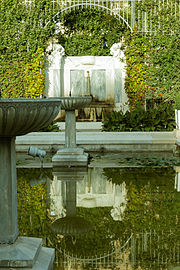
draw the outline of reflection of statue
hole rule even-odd
[[[123,214],[125,210],[127,202],[126,199],[127,192],[126,187],[126,185],[124,181],[121,185],[116,185],[116,189],[115,200],[113,207],[113,209],[111,211],[111,215],[113,218],[113,219],[117,221],[117,220],[121,221],[122,219]]]
[[[178,191],[176,192],[180,192],[180,167],[178,166],[176,166],[175,169],[176,173],[175,180],[175,189]]]

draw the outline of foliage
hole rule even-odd
[[[36,98],[44,93],[44,82],[45,78],[44,67],[45,56],[44,54],[48,44],[48,40],[55,35],[55,23],[57,22],[52,20],[52,2],[43,0],[35,0],[31,7],[16,0],[7,1],[3,0],[0,3],[0,10],[1,14],[0,23],[0,74],[1,96],[4,98],[14,97],[15,98]],[[61,22],[61,26],[64,25],[65,33],[55,36],[65,48],[66,53],[70,55],[108,55],[111,45],[119,40],[124,29],[124,25],[120,23],[114,16],[109,15],[104,12],[94,9],[82,9],[84,10],[73,11],[69,14],[66,14],[60,18]]]
[[[120,21],[113,16],[104,12],[100,10],[96,9],[84,8],[86,9],[79,9],[63,15],[61,25],[61,29],[63,29],[58,36],[58,41],[65,49],[66,54],[73,56],[92,55],[101,56],[106,55],[110,55],[110,49],[113,44],[119,42],[123,34],[126,30],[126,26]]]
[[[44,86],[45,88],[44,82],[45,78],[44,65],[44,54],[42,49],[37,49],[37,52],[32,54],[31,56],[26,52],[22,53],[18,55],[16,53],[11,55],[10,60],[6,59],[5,55],[0,55],[0,62],[2,66],[0,73],[1,97],[4,98],[39,98],[44,92]]]
[[[50,1],[40,0],[35,0],[31,8],[27,5],[23,4],[23,1],[13,0],[9,1],[3,0],[0,3],[0,14],[1,12],[0,22],[0,74],[1,96],[6,98],[9,97],[32,97],[34,98],[39,97],[44,90],[44,59],[43,52],[46,48],[48,39],[53,31],[54,24],[51,20],[51,14]],[[49,20],[49,23],[46,27],[46,25]]]
[[[180,45],[179,41],[180,33],[179,29],[180,25],[179,14],[174,15],[171,11],[177,7],[177,0],[172,0],[170,4],[166,3],[165,8],[162,0],[157,6],[157,2],[153,0],[148,0],[146,1],[138,1],[136,7],[141,12],[146,12],[147,17],[149,18],[149,23],[152,34],[143,35],[139,32],[137,32],[137,28],[135,27],[131,35],[126,35],[126,47],[125,52],[127,59],[126,91],[128,95],[130,109],[133,109],[139,103],[143,103],[145,99],[154,97],[155,98],[162,96],[165,101],[173,101],[177,91],[180,89],[180,84],[179,80],[180,74],[179,64],[180,58]],[[144,28],[143,21],[137,14],[138,22],[138,31]],[[155,10],[152,13],[151,9]]]
[[[172,131],[175,127],[174,110],[171,104],[163,103],[158,106],[154,108],[150,107],[146,112],[142,106],[137,106],[134,110],[123,113],[122,111],[116,112],[115,111],[108,115],[106,117],[103,123],[103,131],[116,131],[114,132],[123,131]]]
[[[148,163],[144,164],[145,167],[135,167],[134,168],[132,164],[125,165],[129,167],[123,168],[104,168],[103,170],[103,174],[108,180],[117,185],[121,185],[125,181],[126,185],[127,190],[132,184],[133,182],[134,187],[138,188],[138,189],[143,187],[149,183],[153,186],[157,185],[158,186],[162,186],[164,182],[166,182],[170,179],[174,179],[175,175],[173,168],[173,164],[172,167],[169,167],[169,163],[165,165],[168,167],[163,167],[160,165],[164,162],[163,161],[159,161],[154,159],[154,161],[152,165],[146,166],[147,164]],[[134,166],[137,166],[135,163],[134,162]],[[140,166],[142,166],[142,164],[138,166]]]
[[[137,31],[135,30],[132,34],[130,38],[126,41],[127,46],[125,52],[127,65],[126,74],[126,78],[125,87],[129,100],[129,106],[132,111],[135,108],[137,104],[144,104],[145,99],[149,89],[148,86],[148,68],[144,61],[145,54],[147,49],[147,45],[145,45],[143,39],[145,39],[141,36],[138,37]]]
[[[33,186],[31,187],[27,180],[21,178],[19,179],[18,188],[18,225],[21,235],[32,236],[40,237],[44,237],[44,226],[46,222],[47,217],[46,202],[46,184],[42,183],[37,186]],[[29,226],[26,225],[29,224]]]
[[[180,92],[178,92],[175,97],[175,109],[180,110]]]
[[[179,226],[179,221],[177,218],[179,211],[177,211],[178,206],[180,201],[179,201],[177,192],[174,189],[174,183],[175,173],[173,168],[165,167],[167,168],[156,168],[143,167],[139,168],[108,168],[104,169],[104,174],[110,182],[111,181],[117,185],[121,185],[125,181],[127,192],[127,202],[123,221],[124,227],[135,232],[141,232],[145,230],[169,230],[178,226]]]
[[[58,132],[59,130],[59,129],[58,125],[54,122],[52,122],[52,123],[40,130],[40,132]]]
[[[23,169],[18,170],[18,214],[20,235],[39,237],[43,237],[46,246],[56,247],[57,253],[57,260],[62,261],[64,252],[83,257],[93,256],[97,256],[110,253],[116,250],[126,242],[133,231],[134,237],[138,238],[144,232],[156,232],[156,237],[152,237],[151,243],[149,248],[157,254],[165,254],[168,259],[174,244],[178,243],[179,231],[179,205],[180,207],[179,195],[174,189],[174,181],[175,173],[172,168],[155,169],[145,168],[141,169],[137,168],[119,169],[116,168],[112,169],[106,169],[108,180],[113,182],[114,184],[119,185],[125,181],[127,191],[126,198],[127,202],[124,214],[124,219],[121,221],[114,221],[110,215],[112,207],[85,208],[77,207],[77,215],[83,217],[91,223],[94,231],[86,235],[79,235],[74,239],[60,235],[54,235],[50,229],[50,221],[47,210],[48,206],[47,199],[47,187],[45,183],[41,183],[37,186],[31,186],[30,183],[35,178],[39,178],[41,171],[40,169]],[[138,249],[138,260],[141,256],[151,260],[148,253],[143,253],[143,251]],[[45,170],[44,175],[52,179],[51,170]],[[158,253],[157,250],[157,236],[158,238]],[[164,245],[164,249],[160,248]],[[171,229],[171,233],[166,233],[170,231]]]
[[[46,50],[49,38],[53,36],[57,38],[61,45],[65,47],[66,55],[109,55],[109,50],[112,44],[117,42],[125,35],[125,50],[127,61],[126,92],[128,93],[130,109],[134,109],[137,103],[142,104],[148,98],[162,96],[167,101],[173,100],[180,87],[179,77],[180,75],[179,62],[180,58],[179,39],[180,31],[179,33],[180,21],[174,15],[168,16],[171,12],[171,8],[175,6],[177,0],[172,0],[172,5],[168,5],[165,10],[161,7],[160,11],[151,13],[151,7],[156,8],[157,3],[154,0],[140,1],[136,3],[137,7],[140,11],[146,12],[147,16],[151,18],[152,32],[158,24],[160,17],[161,24],[155,34],[143,36],[135,28],[133,33],[129,34],[124,24],[115,17],[96,9],[85,9],[75,10],[62,16],[58,16],[52,20],[53,16],[53,6],[51,0],[35,0],[31,6],[23,4],[23,1],[13,0],[1,0],[0,5],[0,77],[1,93],[2,97],[38,97],[44,92],[44,58],[43,54]],[[56,20],[60,21],[60,33],[55,35],[55,26]],[[139,19],[140,27],[143,26],[143,21]]]
[[[43,95],[44,94],[44,90],[45,84],[44,85],[45,77],[45,71],[44,58],[44,54],[43,50],[38,48],[37,52],[32,55],[30,62],[26,64],[25,69],[25,77],[26,87],[25,96],[28,98],[33,98],[31,97],[37,98]]]
[[[143,167],[143,172],[141,172],[142,175],[144,171],[144,167],[146,167],[147,172],[151,173],[147,170],[152,170],[149,168],[160,167],[169,167],[180,166],[180,161],[179,157],[174,157],[176,156],[170,157],[151,155],[150,157],[146,156],[147,157],[141,156],[127,156],[120,157],[117,159],[118,165],[124,167],[124,166],[129,168],[130,167]],[[118,169],[114,168],[112,169],[104,169],[105,176],[109,177],[112,175],[110,174],[117,175],[117,177],[118,181],[120,181],[121,177],[121,176],[118,172]],[[153,171],[152,177],[156,178],[155,176]],[[122,181],[123,181],[123,177],[125,177],[125,175],[123,175],[122,177]],[[126,169],[125,171],[125,174],[127,173]],[[123,171],[124,170],[121,170],[121,174]],[[129,173],[130,175],[130,171],[129,169]],[[158,174],[158,169],[157,172]]]
[[[149,40],[152,42],[153,49],[152,47],[151,49],[149,61],[149,67],[150,65],[149,72],[150,82],[149,84],[152,90],[154,90],[156,96],[161,94],[165,100],[170,101],[174,101],[175,95],[180,89],[180,84],[179,80],[180,74],[179,64],[180,58],[180,46],[179,42],[180,34],[178,29],[180,28],[180,21],[177,21],[173,26],[174,31],[171,35],[167,35],[161,32]],[[168,30],[171,31],[170,27]]]
[[[127,206],[124,213],[124,218],[123,222],[128,224],[134,231],[151,230],[155,229],[156,231],[161,230],[167,230],[174,227],[174,225],[179,226],[179,221],[177,220],[177,216],[179,211],[177,211],[177,207],[179,203],[177,199],[176,193],[174,190],[174,181],[168,184],[167,182],[165,186],[154,185],[150,185],[150,182],[145,185],[144,187],[138,188],[131,182],[128,189]],[[169,187],[171,183],[171,187]]]
[[[5,58],[5,56],[1,54],[0,57],[0,67],[1,65],[0,72],[0,76],[1,96],[3,98],[9,98],[11,97],[16,98],[20,98],[25,96],[25,88],[26,90],[25,81],[25,71],[24,73],[26,63],[26,59],[24,56],[20,55],[12,55],[9,59]]]

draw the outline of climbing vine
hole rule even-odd
[[[125,52],[127,60],[126,93],[128,93],[130,109],[134,109],[138,103],[143,104],[148,99],[162,99],[166,102],[174,102],[175,94],[180,91],[180,85],[179,81],[180,73],[179,65],[180,55],[180,45],[179,41],[180,35],[180,22],[179,13],[173,15],[171,10],[180,8],[177,4],[177,1],[173,0],[165,6],[163,6],[163,1],[159,2],[161,6],[157,5],[156,1],[149,0],[145,2],[141,1],[137,3],[137,8],[142,12],[146,12],[146,15],[150,20],[152,34],[150,33],[143,35],[139,32],[138,32],[136,27],[131,35],[126,35],[126,48]],[[143,18],[139,18],[139,24],[138,28],[143,29]],[[154,13],[151,12],[151,8],[159,12]]]
[[[44,94],[44,90],[45,72],[44,58],[44,54],[42,49],[38,49],[36,53],[33,54],[30,62],[26,64],[25,71],[26,90],[25,94],[27,98],[35,97],[39,97]]]
[[[61,30],[58,36],[58,40],[60,44],[64,47],[67,55],[75,56],[90,55],[101,56],[110,55],[110,49],[113,44],[119,42],[123,34],[127,29],[125,25],[114,16],[106,13],[103,11],[96,9],[84,8],[86,9],[82,9],[76,10],[62,16]]]
[[[147,48],[147,46],[143,41],[143,37],[138,37],[137,31],[136,28],[130,39],[127,38],[126,42],[127,46],[125,52],[127,64],[126,75],[126,92],[128,96],[129,100],[129,105],[131,110],[135,109],[138,103],[144,105],[145,99],[149,89],[148,84],[148,67],[145,63],[144,60]]]
[[[172,101],[175,95],[180,89],[180,84],[179,80],[180,72],[179,66],[180,54],[179,42],[180,34],[179,30],[180,26],[179,14],[168,16],[171,12],[171,9],[177,4],[177,0],[172,0],[164,10],[163,5],[158,13],[151,14],[152,7],[157,9],[156,4],[157,0],[137,1],[137,9],[147,13],[147,17],[151,15],[152,32],[154,30],[153,26],[157,26],[159,17],[163,27],[151,35],[142,36],[135,28],[132,34],[128,32],[126,26],[114,16],[109,15],[103,11],[95,9],[85,9],[75,10],[58,17],[53,20],[53,16],[56,12],[51,0],[34,0],[31,6],[23,4],[23,1],[15,0],[1,0],[0,6],[0,84],[2,97],[39,97],[44,91],[44,65],[46,50],[50,38],[55,38],[65,49],[66,55],[110,55],[110,47],[121,40],[122,36],[125,36],[125,51],[127,62],[126,91],[128,95],[130,103],[130,109],[135,108],[138,103],[142,103],[148,99],[161,97],[166,101]],[[140,27],[143,26],[143,19],[140,17]],[[56,22],[59,22],[59,29],[55,28]]]
[[[44,91],[44,52],[46,48],[49,37],[53,34],[54,28],[54,22],[51,21],[52,10],[50,5],[50,1],[41,0],[39,1],[35,0],[33,5],[29,6],[24,4],[23,1],[13,0],[1,0],[0,5],[0,76],[1,96],[5,98],[13,97],[15,98],[28,97],[35,98],[40,96]]]

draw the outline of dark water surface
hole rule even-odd
[[[169,166],[170,164],[159,164],[155,167],[149,166],[141,167],[105,168],[93,166],[86,171],[82,169],[74,170],[57,169],[59,170],[33,168],[27,169],[18,169],[18,214],[20,235],[39,237],[43,238],[45,246],[56,248],[55,269],[125,269],[129,270],[134,269],[143,270],[147,269],[158,270],[180,270],[180,170],[180,166]]]

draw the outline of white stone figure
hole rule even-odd
[[[122,61],[125,61],[125,55],[122,49],[122,42],[118,42],[120,43],[114,43],[110,49],[110,53],[113,57],[117,58]]]
[[[114,65],[116,66],[120,66],[121,70],[121,75],[120,75],[122,82],[121,81],[122,85],[121,100],[121,102],[117,103],[115,103],[115,111],[117,111],[121,110],[124,112],[126,112],[129,108],[127,104],[128,98],[124,88],[125,88],[125,84],[126,70],[126,58],[123,50],[122,49],[122,45],[124,41],[122,38],[122,41],[118,43],[114,43],[111,47],[110,49],[110,53],[113,57],[114,61]]]
[[[60,22],[59,22],[55,24],[55,35],[56,35],[60,34],[58,33],[65,34],[65,31],[69,29],[67,28],[65,28],[64,24]]]
[[[46,51],[49,53],[47,60],[48,60],[45,69],[46,76],[45,89],[46,96],[51,97],[57,97],[62,96],[63,88],[62,72],[63,66],[62,68],[63,59],[65,52],[64,48],[63,48],[60,44],[54,43],[58,41],[54,40],[51,40],[49,43],[49,44]]]
[[[48,47],[47,50],[47,51],[51,52],[48,58],[49,63],[50,61],[51,66],[53,65],[57,67],[58,69],[60,62],[61,59],[64,55],[65,57],[65,51],[63,47],[59,44],[58,44],[51,42]]]

